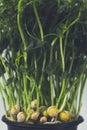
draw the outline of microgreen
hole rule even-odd
[[[1,67],[0,73],[2,82],[0,84],[0,91],[3,101],[6,113],[10,109],[12,105],[17,104],[23,108],[27,115],[29,115],[29,111],[32,100],[36,99],[38,100],[37,111],[38,111],[40,106],[45,106],[47,107],[52,106],[56,106],[60,112],[66,110],[71,113],[75,113],[77,118],[79,116],[81,108],[83,92],[87,76],[87,44],[86,46],[87,34],[87,2],[82,0],[55,0],[51,1],[41,0],[7,0],[9,1],[2,0],[0,3],[0,63],[0,69]]]

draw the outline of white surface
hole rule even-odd
[[[78,130],[87,130],[87,82],[84,90],[83,100],[82,104],[83,102],[81,112],[80,116],[81,115],[82,115],[84,119],[84,122],[78,126]]]
[[[87,82],[86,84],[83,97],[83,105],[81,111],[81,115],[83,116],[84,120],[84,122],[78,126],[78,130],[87,130]],[[1,97],[0,98],[0,130],[7,130],[7,126],[1,121],[1,118],[4,113],[3,105]]]

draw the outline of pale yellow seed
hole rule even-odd
[[[19,105],[16,105],[12,106],[11,110],[11,114],[18,114],[20,110],[20,106]]]
[[[36,99],[32,101],[31,104],[31,108],[35,109],[37,106],[37,99]]]
[[[44,116],[40,118],[40,123],[44,123],[47,122],[47,118]]]
[[[39,116],[39,113],[37,112],[33,112],[31,115],[30,119],[35,120],[37,120]]]
[[[24,122],[26,118],[26,116],[24,112],[19,112],[17,116],[17,121],[20,122]]]

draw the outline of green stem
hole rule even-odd
[[[24,55],[25,68],[27,68],[27,54],[26,49],[27,49],[25,37],[22,29],[21,22],[21,5],[23,1],[24,0],[19,0],[18,7],[18,12],[17,19],[18,27],[21,37],[23,43],[24,49],[24,53],[23,51]]]
[[[27,33],[29,37],[35,40],[40,40],[38,38],[34,36],[28,31],[27,26],[25,23],[25,28]]]
[[[79,84],[80,86],[80,82],[81,76],[79,80],[78,78],[78,81],[76,85],[75,86],[76,90],[75,88],[74,93],[72,89],[72,91],[73,97],[71,98],[73,98],[71,102],[72,102],[71,105],[70,109],[70,113],[72,113],[74,106],[74,104],[76,100],[78,94]]]
[[[63,111],[64,108],[66,104],[67,100],[68,93],[67,93],[64,98],[61,106],[59,109],[59,112]],[[57,105],[57,107],[58,107],[58,106]]]
[[[40,91],[38,87],[38,85],[36,89],[37,99],[37,112],[39,110],[40,102]]]
[[[77,113],[77,117],[78,117],[81,109],[82,104],[82,100],[84,89],[87,77],[85,76],[87,75],[83,75],[82,77],[81,84],[80,88],[81,86],[80,91],[80,95],[79,100]]]
[[[35,72],[35,82],[36,92],[37,102],[38,100],[37,105],[37,111],[38,111],[40,103],[40,90],[36,83],[37,77],[37,65],[36,56],[34,54],[34,60]]]
[[[54,90],[53,77],[51,71],[50,74],[50,81],[51,93],[51,104],[53,107],[54,103]]]
[[[35,78],[37,78],[37,65],[36,56],[34,54],[34,60],[35,72]]]
[[[11,85],[7,85],[7,81],[4,75],[3,74],[2,79],[4,86],[4,92],[5,92],[7,96],[6,97],[8,101],[8,103],[9,109],[14,103],[14,99],[12,86]],[[8,86],[8,91],[7,89]]]
[[[64,90],[65,90],[65,79],[62,80],[62,84],[61,88],[62,86],[60,94],[57,100],[56,106],[59,107],[59,104],[62,98]]]
[[[2,63],[2,64],[4,67],[5,71],[7,75],[7,78],[11,77],[9,76],[8,67],[6,65],[4,60],[2,56],[0,54],[0,59]]]
[[[49,33],[45,35],[44,34],[44,38],[50,37],[51,36],[55,36],[56,38],[57,34],[55,33]]]
[[[40,99],[41,95],[42,96],[41,89],[44,77],[44,74],[46,62],[46,52],[44,52],[44,57],[42,67],[42,71],[39,84],[38,89],[38,94],[37,99],[38,97],[38,101],[39,103],[41,99],[41,102],[43,102],[43,100],[42,98]]]
[[[57,0],[58,4],[58,7],[60,7],[60,4],[61,0]]]
[[[53,78],[52,69],[50,72],[50,77],[49,75],[50,80],[50,84],[51,96],[51,105],[54,105],[54,91]],[[52,63],[53,55],[53,46],[51,46],[50,53],[50,65]]]
[[[43,29],[41,24],[40,17],[39,17],[37,9],[35,4],[35,0],[33,2],[33,7],[36,19],[39,27],[41,39],[41,41],[44,41],[44,36]]]
[[[18,27],[21,37],[24,47],[24,50],[26,50],[26,42],[23,31],[21,25],[21,5],[23,1],[24,0],[19,0],[18,5],[18,10],[17,21]],[[25,59],[26,59],[26,58],[25,57]]]
[[[49,75],[50,80],[50,84],[51,96],[51,105],[54,105],[54,95],[55,97],[54,93],[54,89],[53,78],[53,73],[51,69],[50,73],[50,77]],[[53,49],[54,45],[56,42],[58,38],[57,37],[52,41],[50,51],[50,64],[52,64],[53,56]]]
[[[14,102],[13,90],[12,85],[13,87],[12,83],[8,85],[9,95],[10,101],[9,99],[10,104],[9,102],[10,105],[14,103],[15,101]],[[9,79],[13,76],[10,74],[9,75],[9,71],[7,66],[6,65],[4,60],[2,56],[0,54],[0,58],[6,72],[7,79]],[[2,79],[5,87],[6,86],[7,86],[7,81],[4,75],[3,74]],[[5,89],[6,89],[7,88],[5,88]]]
[[[69,31],[68,29],[65,36],[64,45],[64,58],[65,56],[66,51],[66,47],[68,40],[67,42],[68,38]]]
[[[42,72],[39,85],[39,89],[41,89],[42,84],[44,76],[43,74],[44,74],[46,62],[46,52],[44,52],[44,56],[42,68]]]
[[[71,73],[73,65],[74,59],[74,51],[73,50],[72,55],[71,59],[72,57],[69,69],[69,75]]]
[[[30,88],[29,90],[30,90],[28,93],[28,108],[27,106],[28,110],[29,110],[31,106],[32,105],[30,105],[33,98],[33,94],[35,97],[34,90],[36,90],[37,87],[36,82],[34,78],[30,76],[30,78],[27,74],[26,77],[29,81],[31,83],[29,84]]]
[[[28,35],[30,37],[35,40],[40,40],[38,38],[34,36],[30,33],[28,27],[27,29],[27,24],[25,24],[25,28]],[[30,2],[25,5],[28,6],[32,5],[33,1],[30,1]]]
[[[62,36],[59,37],[60,43],[60,51],[62,63],[62,70],[64,73],[65,69],[65,66],[64,59],[63,46],[62,40]]]
[[[27,62],[27,54],[26,49],[27,49],[25,37],[22,29],[21,22],[21,5],[23,1],[24,0],[19,0],[18,7],[18,12],[17,19],[18,27],[21,37],[23,43],[24,49],[24,53],[23,51],[24,55],[23,53],[24,57],[24,65],[25,69],[28,67]],[[23,74],[23,78],[24,90],[25,97],[26,101],[25,99],[25,103],[27,106],[27,100],[26,102],[27,98],[27,83],[26,74]]]
[[[80,10],[76,19],[70,23],[70,24],[67,28],[68,31],[69,29],[69,28],[73,26],[76,22],[78,22],[81,15],[81,10]]]
[[[3,102],[5,112],[5,114],[7,109],[6,108],[6,103],[5,99],[3,95],[2,88],[3,90],[3,86],[0,82],[0,91]],[[7,97],[8,99],[7,95],[8,94],[5,95],[7,101],[8,103]],[[4,95],[6,93],[4,90]]]

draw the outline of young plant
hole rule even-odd
[[[82,0],[74,0],[76,1],[68,0],[64,1],[60,0],[49,1],[43,0],[20,0],[16,1],[10,0],[8,2],[2,1],[0,5],[1,9],[0,17],[2,18],[0,21],[0,26],[1,30],[0,35],[0,47],[2,48],[0,52],[0,64],[2,68],[1,75],[0,91],[3,100],[4,106],[6,112],[6,116],[13,120],[15,120],[19,122],[36,123],[54,122],[58,120],[62,122],[71,121],[78,118],[80,111],[82,103],[82,97],[85,84],[87,76],[86,72],[87,70],[87,54],[86,39],[87,41],[86,33],[87,23],[86,25],[87,18],[86,14],[87,10],[87,2]],[[6,17],[4,21],[5,14]]]

